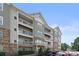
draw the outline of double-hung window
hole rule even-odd
[[[3,11],[3,5],[4,4],[0,3],[0,11]]]
[[[3,39],[3,33],[4,32],[0,31],[0,40]]]
[[[0,16],[0,25],[3,25],[3,18],[4,17]]]

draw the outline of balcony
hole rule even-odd
[[[51,41],[51,35],[44,34],[44,37],[45,41]]]
[[[23,29],[19,29],[19,35],[21,35],[27,37],[33,38],[33,33],[25,30]]]
[[[28,39],[26,41],[25,38],[19,38],[18,45],[23,46],[33,46],[33,41]]]
[[[21,18],[19,20],[19,24],[20,24],[26,27],[33,29],[33,25],[32,22],[27,21]]]
[[[38,42],[35,42],[35,45],[42,46],[47,46],[47,43],[45,42],[40,42],[42,43]]]
[[[45,41],[50,42],[51,40],[47,38],[45,38]]]
[[[29,46],[27,47],[32,46],[33,46],[33,43],[31,42],[26,43],[22,43],[18,42],[18,45],[23,46]]]
[[[51,36],[51,33],[49,32],[44,32],[45,35],[50,36]]]
[[[44,28],[44,34],[50,36],[51,36],[51,30],[48,28]]]

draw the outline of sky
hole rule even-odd
[[[31,13],[30,14],[32,13],[41,12],[45,20],[49,26],[54,27],[59,26],[59,28],[60,28],[62,33],[62,37],[61,41],[62,43],[66,43],[70,45],[72,41],[73,43],[74,41],[74,39],[79,36],[79,4],[57,4],[53,3],[49,4],[45,3],[47,4],[41,3],[34,3],[36,4],[32,3],[24,3],[26,4],[22,3],[19,3],[15,4],[15,6],[27,13]]]

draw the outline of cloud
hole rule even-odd
[[[58,26],[58,24],[54,24],[52,25],[48,25],[53,28],[54,28]]]
[[[77,22],[72,22],[72,23],[63,27],[60,27],[62,31],[66,31],[73,32],[78,32],[79,30],[79,23]]]
[[[61,42],[62,42],[66,43],[70,45],[72,41],[73,43],[74,41],[74,40],[78,35],[79,37],[79,22],[77,20],[73,20],[75,21],[72,21],[68,24],[60,26],[61,25],[55,24],[51,26],[53,28],[57,26],[59,26],[60,29],[62,33],[62,38]]]
[[[72,21],[71,23],[67,25],[62,27],[62,25],[60,28],[62,32],[63,36],[62,34],[62,42],[65,42],[69,44],[69,46],[71,42],[74,42],[74,40],[78,35],[79,37],[79,25],[78,21]]]

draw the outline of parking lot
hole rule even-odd
[[[63,52],[62,50],[61,52],[57,52],[56,56],[79,56],[79,52],[75,51],[65,51]]]

